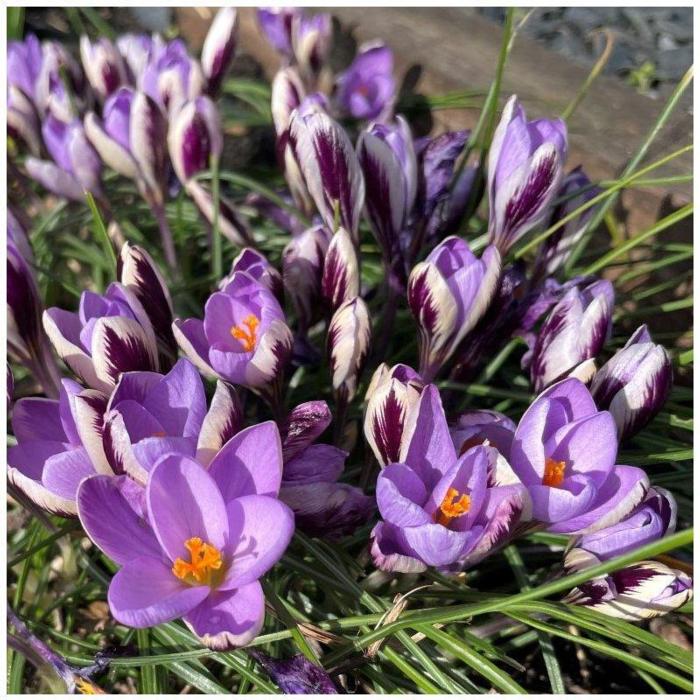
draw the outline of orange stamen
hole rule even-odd
[[[545,469],[542,483],[547,486],[559,488],[564,479],[565,465],[565,461],[556,461],[551,458],[547,457],[545,461]]]
[[[255,315],[251,314],[245,318],[241,324],[232,326],[230,332],[235,339],[240,341],[245,351],[250,352],[255,348],[257,341],[257,331],[260,321]]]
[[[436,522],[446,527],[451,520],[468,512],[471,504],[471,498],[465,493],[460,494],[458,490],[454,488],[450,488],[442,501],[436,514]]]
[[[173,574],[178,578],[192,584],[211,584],[212,573],[221,569],[223,565],[221,553],[213,546],[204,542],[198,537],[194,537],[185,541],[185,547],[190,553],[191,562],[187,562],[181,558],[177,558],[172,568]]]

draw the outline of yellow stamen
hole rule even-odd
[[[240,341],[245,351],[250,352],[255,348],[257,341],[257,331],[260,321],[255,315],[251,314],[245,318],[241,324],[232,326],[230,332],[235,339]]]
[[[458,490],[454,488],[450,488],[444,498],[439,507],[438,513],[436,513],[436,523],[447,526],[451,520],[468,512],[471,504],[471,498],[465,493],[460,494]]]
[[[177,558],[171,570],[175,576],[192,584],[211,584],[212,573],[221,569],[223,565],[221,553],[216,548],[196,536],[185,541],[185,547],[190,553],[191,562],[187,562],[181,558]]]
[[[91,681],[79,676],[75,676],[74,680],[76,689],[79,694],[105,694],[105,691]]]
[[[549,457],[547,457],[545,461],[545,469],[542,483],[547,486],[559,488],[564,479],[565,465],[565,461],[556,461]]]
[[[157,431],[151,435],[153,436],[151,437],[160,437],[158,438],[166,437],[166,432],[164,431]]]

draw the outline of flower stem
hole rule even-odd
[[[151,208],[159,227],[164,253],[166,261],[173,272],[177,272],[177,257],[173,238],[167,220],[163,205],[154,203]]]
[[[212,271],[214,279],[218,281],[223,277],[222,246],[221,233],[219,229],[220,195],[219,160],[217,157],[213,156],[211,160],[212,184],[213,211],[212,232]]]

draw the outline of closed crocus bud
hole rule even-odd
[[[490,242],[495,244],[503,255],[524,235],[545,220],[549,213],[550,206],[560,187],[567,150],[567,132],[565,122],[560,119],[527,121],[524,110],[516,96],[512,96],[504,108],[499,125],[495,131],[488,158],[489,222]]]
[[[290,123],[292,113],[298,108],[305,96],[305,88],[295,67],[285,67],[277,72],[272,82],[271,91],[271,111],[276,133],[279,138],[286,134]]]
[[[223,289],[231,280],[233,276],[236,272],[245,272],[269,289],[282,305],[284,297],[284,290],[282,277],[276,268],[272,266],[265,256],[257,250],[250,248],[244,248],[236,257],[233,261],[229,275],[222,280],[219,285],[219,289]]]
[[[29,98],[34,100],[37,80],[41,70],[43,59],[42,48],[40,42],[34,34],[28,34],[23,41],[8,41],[7,48],[7,74],[8,88],[15,87],[19,89]]]
[[[340,401],[344,403],[351,401],[355,395],[359,378],[368,353],[371,337],[371,324],[368,309],[361,297],[357,297],[342,304],[333,316],[329,325],[327,339],[327,347],[333,388]]]
[[[13,85],[8,85],[7,110],[7,134],[12,139],[23,144],[30,155],[38,157],[41,151],[41,135],[39,119],[32,101],[22,90]]]
[[[366,394],[367,405],[364,423],[364,434],[380,465],[384,466],[399,461],[401,449],[407,434],[407,417],[419,399],[424,385],[420,375],[407,365],[399,364],[390,368],[383,362],[374,373]]]
[[[355,118],[371,120],[390,113],[396,94],[396,86],[393,74],[393,54],[390,48],[381,42],[370,42],[359,47],[358,53],[350,66],[337,79],[338,100],[342,108]]]
[[[566,603],[585,606],[612,617],[632,621],[640,621],[664,615],[676,610],[693,598],[693,583],[691,577],[681,571],[675,570],[657,561],[643,561],[595,579],[572,590],[564,599]],[[565,560],[565,568],[568,573],[578,572],[600,564],[600,560],[592,553],[577,548],[569,551]]]
[[[417,186],[417,165],[410,128],[405,120],[399,116],[393,124],[373,124],[359,135],[357,151],[365,182],[365,212],[386,261],[391,261],[398,251],[399,237],[413,208]]]
[[[359,264],[356,249],[350,236],[345,229],[341,228],[332,236],[323,264],[323,272],[321,282],[321,295],[332,311],[336,310],[340,305],[359,295],[360,285],[360,279]]]
[[[321,72],[330,50],[332,37],[332,24],[331,15],[326,13],[320,13],[310,16],[300,14],[294,17],[292,23],[292,46],[295,58],[303,75],[312,81]]]
[[[420,373],[425,381],[430,381],[450,357],[460,342],[475,325],[487,309],[497,288],[501,267],[501,256],[494,246],[487,247],[480,260],[474,255],[465,241],[456,237],[450,237],[434,249],[427,259],[413,268],[408,283],[408,304],[419,326],[420,338]]]
[[[292,29],[295,17],[301,14],[302,10],[294,8],[280,7],[268,7],[257,9],[257,17],[259,25],[269,42],[276,51],[286,57],[291,57],[293,49],[292,46]]]
[[[119,36],[116,42],[117,47],[126,65],[129,74],[130,82],[136,85],[140,84],[141,77],[154,52],[159,49],[159,45],[163,41],[158,37],[152,37],[146,34],[134,34],[128,33]]]
[[[223,290],[212,294],[205,305],[204,320],[192,318],[183,321],[176,319],[172,328],[180,347],[202,372],[210,376],[216,376],[225,381],[244,386],[263,392],[281,378],[291,352],[293,339],[278,301],[267,287],[244,272],[236,272]]]
[[[310,228],[300,235],[293,238],[283,251],[282,262],[282,274],[285,288],[297,311],[299,327],[303,334],[313,322],[321,290],[321,277],[331,235],[324,225],[319,225]]]
[[[622,348],[595,374],[591,386],[591,392],[599,407],[610,411],[616,422],[620,439],[629,438],[640,430],[657,414],[664,404],[671,389],[673,372],[671,359],[663,346],[654,343],[645,325],[641,325]]]
[[[319,111],[304,115],[300,108],[293,114],[290,127],[290,144],[309,192],[323,221],[330,230],[336,230],[339,225],[346,229],[357,243],[360,214],[364,205],[365,185],[357,157],[345,130],[328,115]]]
[[[203,46],[201,56],[201,66],[204,77],[207,82],[207,92],[211,95],[216,95],[219,91],[223,80],[229,68],[235,52],[237,36],[237,13],[235,8],[225,7],[219,10],[210,27]]]
[[[109,393],[116,383],[121,373],[129,371],[159,371],[159,363],[156,336],[149,317],[141,303],[133,292],[123,285],[115,282],[109,285],[105,294],[101,295],[85,290],[81,296],[78,314],[54,307],[46,310],[43,317],[44,327],[58,355],[83,382],[92,388]]]
[[[580,538],[576,543],[576,547],[583,549],[597,556],[599,560],[604,561],[629,552],[673,533],[676,527],[677,506],[674,498],[670,492],[659,487],[651,487],[642,502],[621,522]]]
[[[122,57],[117,48],[109,39],[102,37],[93,42],[84,34],[80,40],[80,54],[83,67],[87,79],[96,94],[102,102],[113,93],[122,85],[127,84],[127,71]]]
[[[79,64],[61,43],[53,41],[42,42],[42,58],[39,71],[36,79],[34,97],[38,111],[41,117],[49,110],[62,121],[68,122],[77,118],[84,104],[85,80]]]
[[[590,207],[579,215],[565,224],[548,237],[542,244],[538,255],[537,266],[544,275],[553,275],[564,265],[576,245],[585,231],[596,207]],[[554,225],[600,193],[599,188],[593,186],[587,175],[578,167],[566,176],[554,200],[561,200],[553,209],[551,217],[547,223],[547,227]]]
[[[598,280],[581,289],[574,287],[555,305],[540,328],[534,347],[530,369],[530,378],[534,390],[539,392],[557,380],[567,376],[575,376],[584,381],[588,381],[594,370],[593,361],[610,335],[614,302],[614,289],[608,280]]]
[[[332,417],[330,409],[325,401],[316,400],[302,403],[291,410],[280,428],[284,461],[288,462],[304,451],[321,435],[332,422]]]
[[[25,166],[30,176],[48,190],[59,196],[78,201],[84,201],[86,191],[100,197],[101,161],[86,136],[82,123],[78,119],[66,124],[50,112],[43,122],[42,133],[46,148],[54,162],[29,158],[25,161]]]

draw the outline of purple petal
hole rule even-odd
[[[285,462],[283,476],[285,487],[296,483],[335,482],[342,474],[348,453],[334,446],[322,444],[309,446],[295,457]]]
[[[237,394],[234,389],[223,382],[217,380],[216,389],[210,407],[203,421],[197,444],[197,461],[205,466],[209,465],[214,457],[229,440],[240,431],[243,425],[243,408]]]
[[[424,507],[428,497],[425,486],[419,476],[408,466],[404,464],[392,464],[383,469],[378,478],[376,488],[376,496],[378,508],[383,519],[398,527],[413,527],[431,522],[431,517]]]
[[[85,448],[81,448],[67,451],[52,456],[46,461],[42,476],[42,482],[45,487],[60,497],[69,500],[76,500],[78,486],[83,478],[96,474]]]
[[[304,450],[320,436],[332,422],[332,416],[326,401],[317,400],[303,403],[292,409],[281,429],[284,460],[288,461]]]

